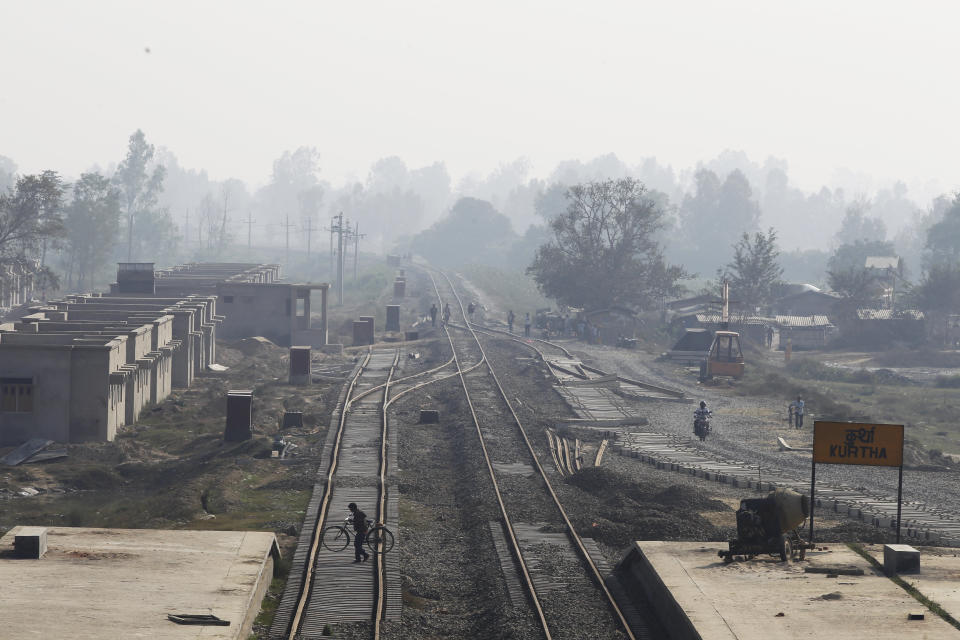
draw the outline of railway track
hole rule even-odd
[[[612,426],[609,433],[616,438],[608,447],[615,453],[634,458],[663,470],[692,475],[707,480],[758,490],[771,490],[782,486],[803,493],[809,492],[809,478],[791,469],[764,467],[703,448],[689,438],[669,434]],[[881,491],[821,481],[817,486],[816,511],[845,516],[893,533],[897,525],[897,500]],[[960,519],[955,514],[919,501],[904,500],[901,515],[901,534],[907,539],[923,544],[960,546]],[[575,410],[581,399],[574,394],[566,394],[561,390],[565,380],[587,380],[610,375],[603,371],[572,360],[572,355],[563,345],[540,339],[524,339],[499,329],[485,328],[479,331],[518,343],[533,351],[543,359],[561,387],[558,391]],[[621,377],[629,384],[657,391],[673,391],[667,388]],[[562,474],[566,464],[562,450],[556,447],[556,463]],[[572,361],[558,366],[549,361],[557,354]]]
[[[464,324],[447,326],[447,336],[456,361],[460,380],[500,511],[501,521],[490,526],[511,599],[516,606],[528,604],[537,618],[545,638],[583,637],[583,630],[562,623],[569,610],[586,605],[604,612],[603,628],[593,629],[591,635],[613,638],[616,631],[629,638],[649,637],[643,616],[629,605],[621,606],[613,593],[617,585],[608,584],[605,566],[592,540],[582,538],[572,525],[540,462],[524,426],[516,414],[485,353],[475,328],[467,322],[462,302],[452,282],[441,271],[439,280],[428,270],[438,297],[452,304],[456,316],[464,319]],[[565,561],[578,564],[587,571],[571,573]]]
[[[394,437],[387,428],[386,405],[400,353],[398,349],[370,350],[355,370],[339,399],[324,448],[327,455],[318,472],[319,479],[309,503],[285,591],[270,630],[270,638],[322,638],[330,625],[343,622],[371,621],[378,634],[380,620],[390,617],[398,618],[400,613],[399,569],[396,549],[390,554],[371,554],[372,563],[351,564],[347,551],[337,554],[322,547],[320,533],[329,524],[339,524],[343,518],[333,515],[354,501],[380,522],[396,532],[398,521],[396,498],[389,490],[388,475],[390,468],[395,468],[395,447],[389,441]]]

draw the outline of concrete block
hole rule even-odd
[[[285,411],[283,415],[281,426],[282,429],[303,428],[303,412],[297,411]]]
[[[366,334],[367,344],[371,345],[375,343],[375,316],[360,316],[358,321],[367,323]]]
[[[920,552],[911,546],[902,544],[886,544],[884,547],[884,569],[886,573],[891,575],[902,573],[916,573],[920,572]]]
[[[420,414],[420,424],[435,424],[439,422],[439,410],[421,409]]]
[[[373,344],[373,338],[371,330],[372,324],[362,320],[353,321],[353,346],[361,346]]]
[[[397,278],[394,283],[394,298],[401,298],[405,297],[405,279]]]
[[[20,528],[16,534],[14,540],[14,547],[17,555],[26,558],[33,558],[38,559],[43,557],[47,549],[47,527],[26,526]]]
[[[385,331],[400,331],[400,305],[386,305],[386,320]]]
[[[405,340],[410,341],[419,340],[419,331],[405,331]]]
[[[291,346],[289,349],[289,384],[300,385],[310,384],[312,378],[311,363],[311,347],[307,346]]]
[[[252,390],[229,390],[227,396],[227,412],[224,438],[225,442],[237,442],[250,439],[252,435]]]

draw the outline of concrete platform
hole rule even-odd
[[[938,603],[954,618],[960,620],[960,549],[951,548],[918,546],[921,556],[920,573],[902,573],[898,576],[933,601]],[[867,551],[882,564],[884,552],[883,545],[864,545]]]
[[[229,639],[246,640],[272,577],[274,560],[279,556],[273,533],[257,532],[99,529],[56,527],[47,528],[48,553],[41,559],[20,559],[13,554],[13,539],[21,527],[15,527],[0,539],[0,616],[2,637],[96,639],[108,638]],[[168,613],[212,614],[231,622],[229,626],[182,626],[167,620]]]
[[[787,564],[768,556],[724,565],[716,552],[727,547],[725,543],[711,543],[638,541],[619,567],[634,576],[673,639],[714,639],[769,640],[773,638],[827,638],[916,639],[956,638],[960,632],[932,613],[865,560],[842,544],[825,544],[827,550],[809,552],[805,561]],[[804,572],[806,567],[863,569],[863,575],[842,575]],[[908,613],[925,613],[924,620],[908,620]],[[946,580],[939,583],[946,589]]]

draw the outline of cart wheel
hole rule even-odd
[[[731,563],[734,561],[734,557],[731,555],[725,555],[723,558],[724,563],[727,564]]]
[[[790,540],[786,536],[782,536],[781,539],[780,557],[782,562],[787,562],[791,560],[792,552],[792,546]]]

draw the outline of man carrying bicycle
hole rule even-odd
[[[368,527],[366,514],[357,507],[356,503],[350,503],[348,507],[352,515],[352,523],[355,534],[354,540],[355,554],[355,558],[354,563],[359,563],[368,559],[369,555],[364,549],[363,545],[367,532]]]

